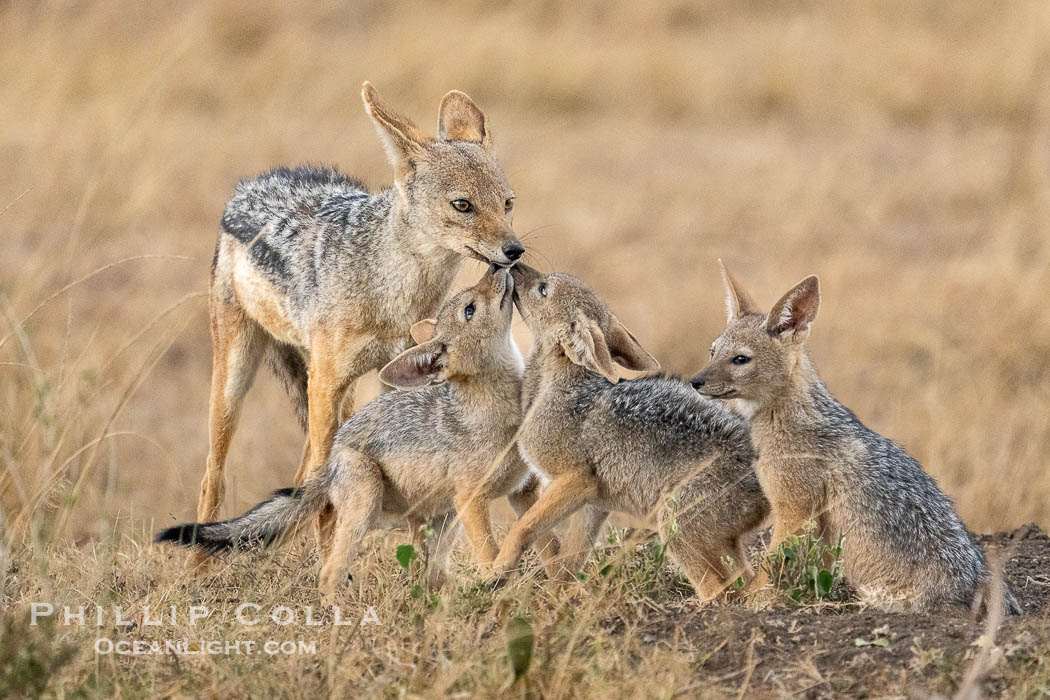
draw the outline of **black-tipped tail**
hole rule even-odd
[[[321,478],[310,482],[301,488],[288,488],[277,490],[266,500],[258,504],[241,516],[220,522],[182,524],[163,530],[154,537],[155,543],[170,542],[188,547],[195,547],[211,555],[233,549],[246,549],[270,546],[293,532],[308,517],[317,511],[327,500],[325,483]]]

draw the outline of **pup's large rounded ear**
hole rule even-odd
[[[638,371],[650,371],[659,369],[659,362],[647,351],[643,348],[639,342],[627,328],[614,317],[612,317],[609,332],[605,337],[612,360],[629,370]]]
[[[797,343],[803,342],[809,335],[811,323],[815,320],[820,302],[819,279],[815,276],[809,276],[793,287],[777,302],[767,316],[765,323],[766,332]]]
[[[424,319],[412,325],[410,329],[410,335],[417,344],[422,344],[431,340],[434,336],[436,329],[436,319]]]
[[[604,335],[597,323],[580,313],[562,337],[560,344],[567,358],[574,363],[603,376],[611,382],[616,383],[619,379]]]
[[[372,84],[366,80],[362,88],[362,98],[367,112],[376,124],[377,130],[387,152],[388,158],[395,169],[395,177],[400,180],[413,170],[417,162],[425,156],[424,144],[429,140],[425,132],[410,119],[399,112],[387,103]]]
[[[445,347],[438,341],[433,340],[406,350],[381,369],[379,376],[380,380],[387,385],[402,389],[412,389],[444,382],[444,367]]]
[[[440,138],[447,141],[465,141],[478,143],[490,151],[492,145],[492,136],[484,114],[467,94],[457,90],[452,90],[445,95],[441,102],[439,109],[438,132]]]

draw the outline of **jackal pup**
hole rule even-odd
[[[493,266],[477,285],[453,296],[442,308],[436,320],[419,321],[411,330],[419,345],[404,352],[381,370],[380,378],[388,384],[411,390],[382,394],[351,417],[339,428],[327,465],[299,489],[281,489],[243,515],[223,522],[180,525],[161,532],[155,539],[193,545],[206,552],[266,545],[279,539],[329,503],[335,510],[334,534],[322,538],[324,559],[318,587],[328,597],[335,592],[366,533],[376,526],[381,515],[408,517],[414,532],[427,519],[436,533],[430,573],[431,586],[440,586],[455,531],[457,511],[481,563],[491,562],[497,554],[489,517],[489,501],[509,493],[512,505],[521,513],[534,502],[538,481],[512,447],[520,419],[522,358],[511,336],[513,279],[506,270]],[[547,540],[548,554],[554,554],[556,541]]]
[[[950,500],[920,465],[893,442],[869,429],[826,389],[804,347],[820,303],[818,278],[808,276],[787,293],[765,314],[723,265],[728,320],[725,330],[712,346],[710,364],[691,381],[701,394],[724,400],[735,399],[744,411],[751,414],[751,433],[760,454],[756,472],[773,510],[772,549],[793,533],[801,533],[807,520],[816,522],[817,532],[833,543],[841,540],[845,578],[870,602],[894,607],[910,600],[914,609],[925,611],[947,606],[972,606],[987,577],[984,553],[957,515]],[[1009,590],[1004,597],[1004,612],[1020,612]]]
[[[514,195],[494,157],[491,128],[484,114],[465,94],[452,90],[441,101],[436,139],[386,103],[367,81],[361,91],[367,113],[374,121],[395,172],[394,185],[372,194],[362,183],[325,167],[279,168],[239,184],[225,209],[211,273],[210,306],[213,364],[209,422],[210,450],[198,508],[198,520],[216,520],[223,497],[225,461],[242,402],[264,356],[291,394],[309,441],[294,483],[300,484],[326,460],[339,419],[339,410],[360,375],[383,366],[410,345],[409,328],[417,320],[433,316],[448,293],[464,256],[508,266],[525,252],[511,227]]]
[[[502,575],[515,566],[524,548],[537,536],[577,510],[584,507],[585,527],[572,529],[565,543],[563,565],[574,571],[611,510],[643,517],[655,516],[661,529],[679,528],[669,541],[669,550],[704,600],[715,598],[746,563],[743,537],[762,522],[769,510],[751,465],[755,458],[745,421],[717,403],[704,399],[683,382],[660,375],[619,381],[613,363],[634,371],[658,369],[657,362],[584,283],[565,274],[544,275],[520,263],[511,271],[516,281],[515,302],[535,340],[527,365],[524,389],[524,420],[517,441],[522,458],[551,479],[535,504],[511,527],[498,556],[495,573]]]

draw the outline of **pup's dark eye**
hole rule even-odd
[[[505,210],[509,212],[513,209],[514,203],[514,198],[512,197],[513,198],[508,198],[505,202]]]
[[[715,353],[715,349],[713,345],[710,349],[710,356],[713,357]]]
[[[464,308],[464,316],[466,321],[470,321],[475,313],[475,304],[472,302]]]
[[[451,202],[451,206],[456,210],[460,212],[465,213],[473,211],[473,205],[468,200],[462,199],[458,199]]]
[[[547,297],[547,283],[540,283],[538,287],[538,291],[541,297]]]
[[[736,365],[742,365],[746,364],[751,361],[750,357],[743,355],[738,355],[732,358],[731,362]]]

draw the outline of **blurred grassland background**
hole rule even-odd
[[[964,519],[979,532],[1031,522],[1050,523],[1050,2],[872,0],[864,3],[736,2],[412,3],[311,3],[0,2],[0,502],[11,539],[30,521],[80,542],[118,532],[137,533],[193,515],[207,449],[206,418],[211,356],[204,291],[220,213],[235,181],[271,167],[302,162],[334,163],[378,189],[392,176],[358,94],[363,79],[373,80],[387,99],[432,131],[440,97],[451,87],[467,91],[488,114],[517,202],[516,227],[539,267],[571,272],[590,282],[668,371],[688,376],[701,367],[724,319],[718,257],[767,305],[805,274],[820,274],[824,302],[809,346],[830,388],[870,426],[906,445],[957,502]],[[229,460],[227,511],[239,511],[292,479],[303,441],[287,399],[264,368],[248,400]],[[482,271],[472,262],[464,265],[463,284]]]

